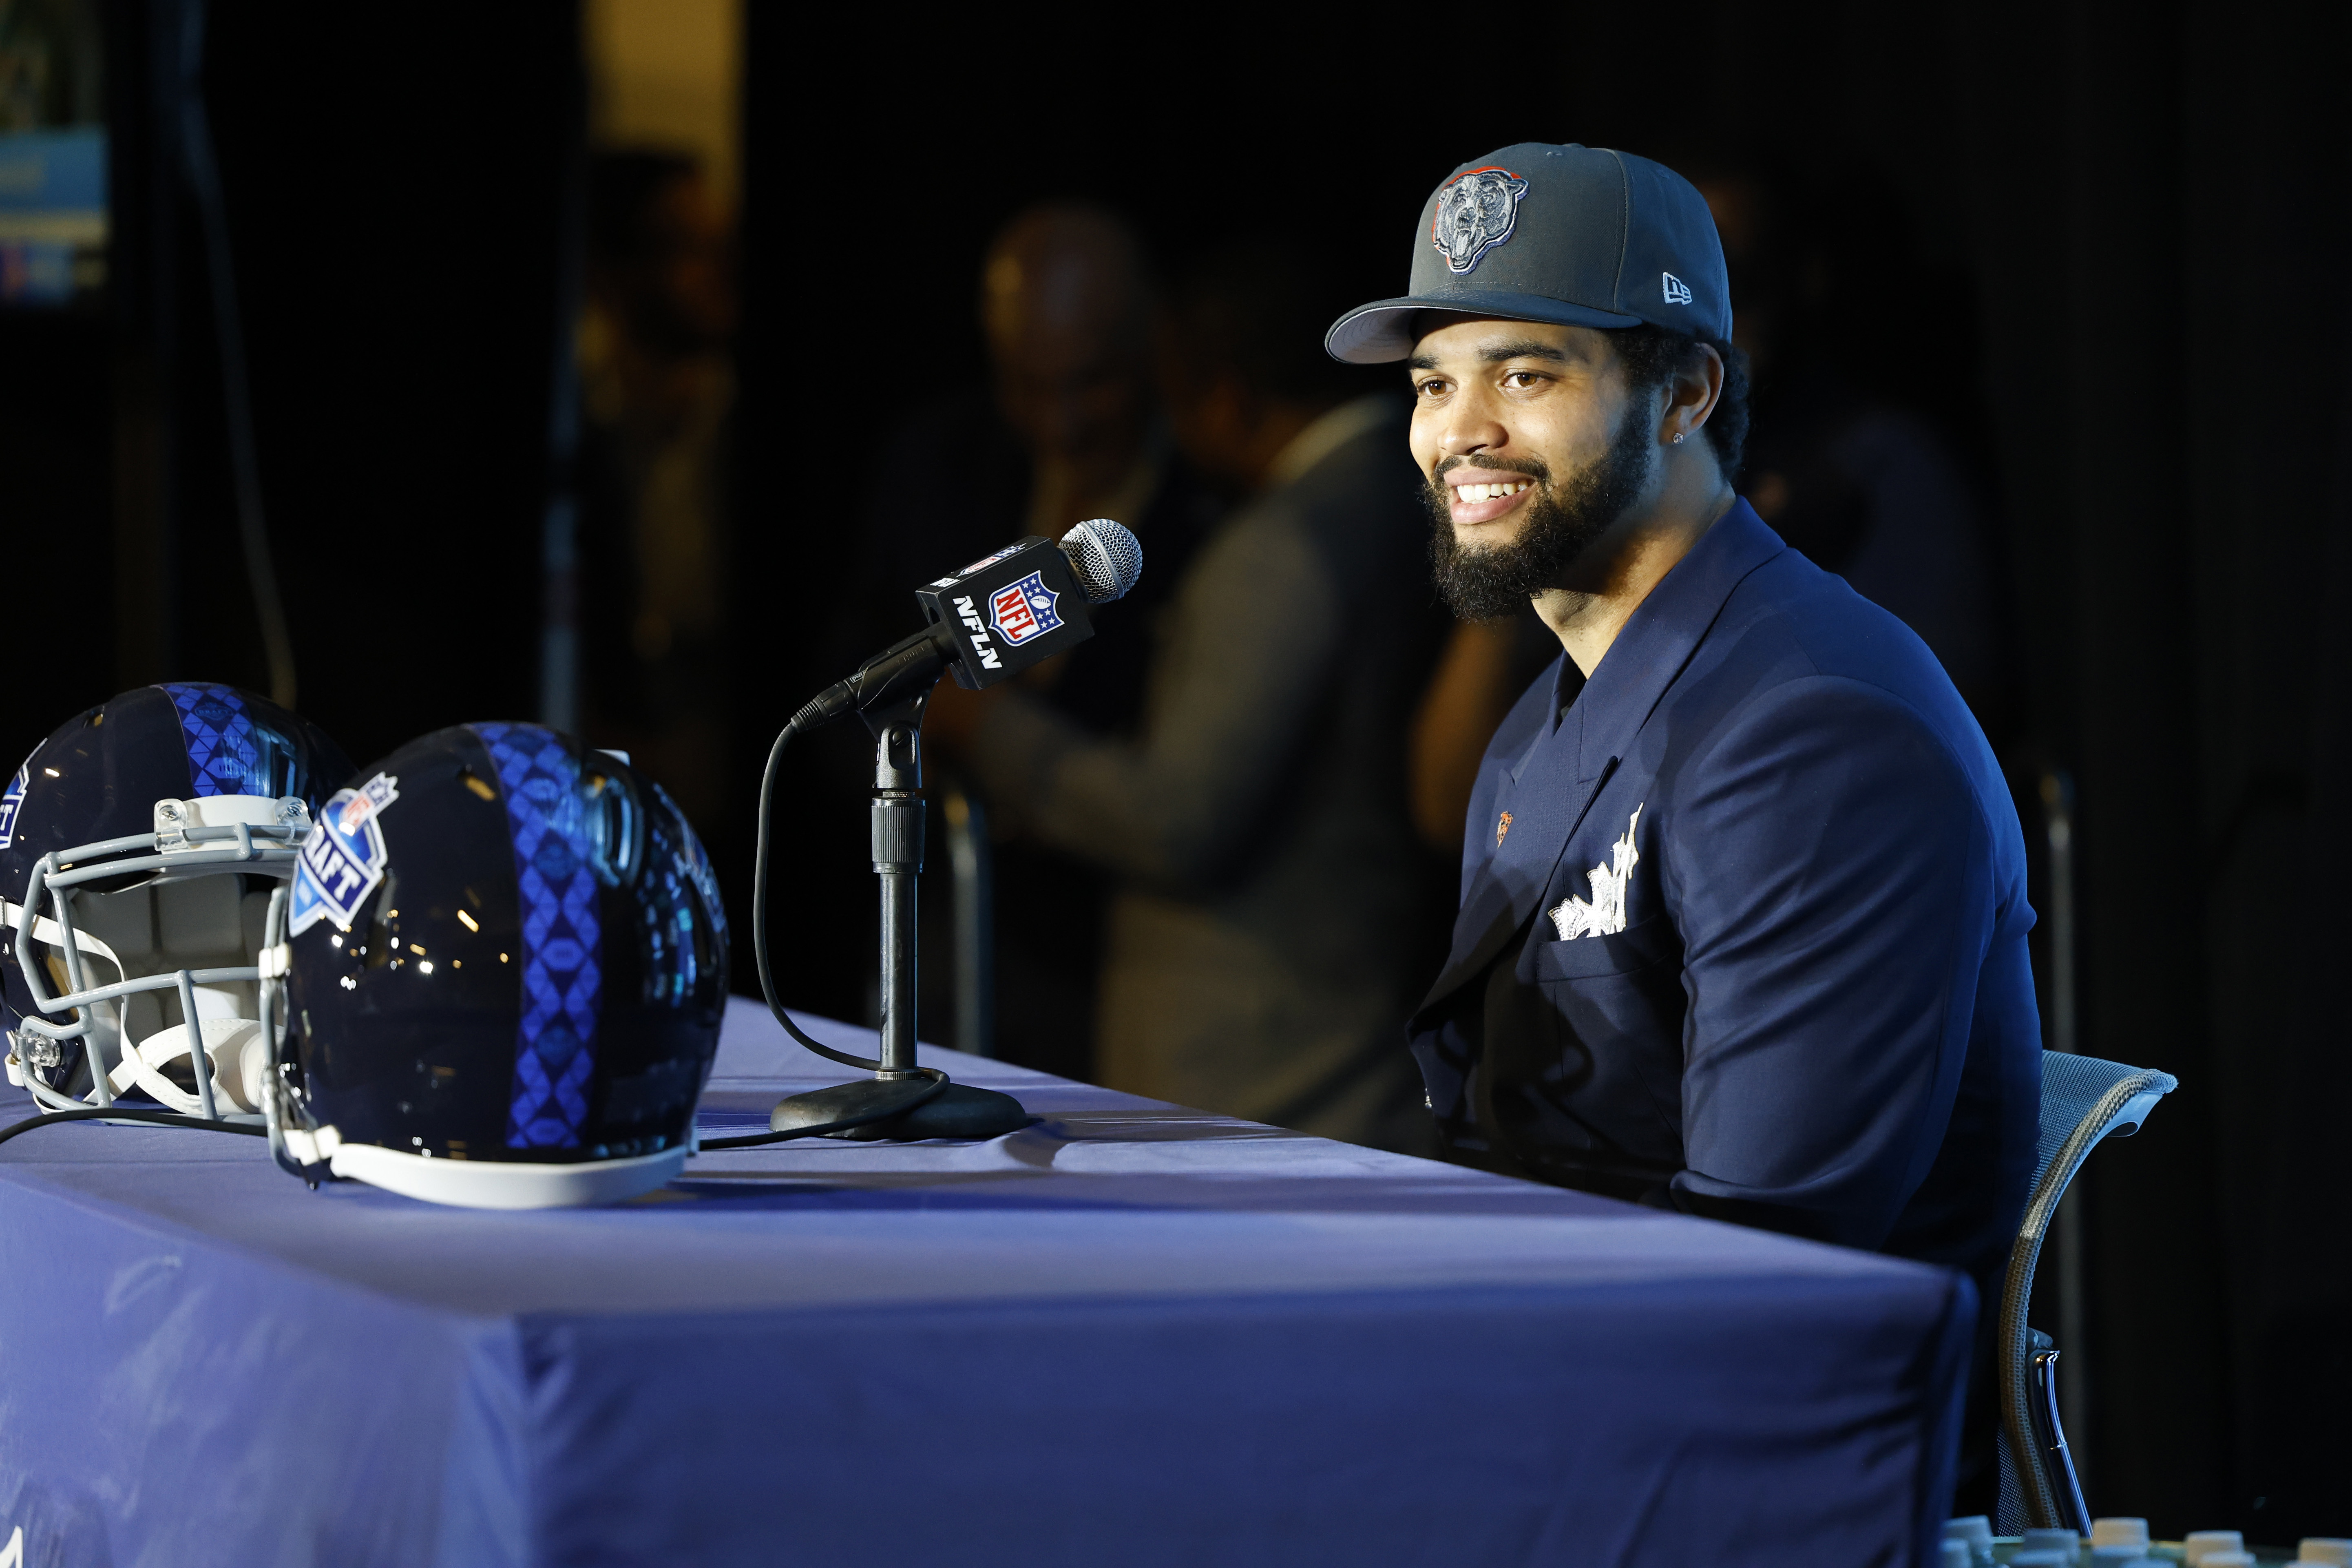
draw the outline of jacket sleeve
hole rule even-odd
[[[1678,1208],[1866,1248],[1880,1244],[1934,1161],[1951,1111],[1969,1039],[1976,985],[1996,916],[1990,832],[1962,765],[1921,716],[1895,696],[1865,683],[1819,675],[1778,686],[1744,703],[1682,766],[1673,824],[1663,824],[1664,884],[1685,943],[1684,1169],[1670,1184]]]
[[[974,745],[973,768],[992,799],[1016,808],[1022,826],[1043,840],[1118,873],[1174,889],[1196,889],[1221,876],[1260,821],[1313,719],[1313,708],[1340,652],[1342,609],[1336,585],[1304,537],[1282,514],[1263,511],[1240,519],[1203,550],[1175,598],[1154,665],[1142,732],[1133,741],[1100,741],[1019,692],[998,703]]]

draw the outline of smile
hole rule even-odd
[[[1472,479],[1461,471],[1446,485],[1450,498],[1449,511],[1451,521],[1458,528],[1476,528],[1517,514],[1527,502],[1527,495],[1538,482],[1531,476],[1498,469],[1469,470],[1465,473],[1479,475]]]

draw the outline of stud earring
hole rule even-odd
[[[1673,438],[1673,444],[1679,445],[1685,440],[1685,433],[1676,433]]]

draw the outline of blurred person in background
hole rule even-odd
[[[1415,841],[1406,798],[1405,733],[1444,626],[1426,582],[1417,478],[1402,446],[1406,405],[1321,353],[1319,331],[1329,313],[1313,258],[1255,243],[1204,262],[1173,300],[1165,334],[1168,400],[1178,441],[1195,462],[1249,497],[1169,585],[1173,597],[1155,632],[1143,723],[1132,737],[1093,735],[1026,691],[940,689],[929,723],[1009,826],[1115,875],[1098,1021],[1099,1081],[1126,1091],[1361,1143],[1418,1152],[1429,1148],[1428,1121],[1398,1031],[1415,989],[1433,969],[1426,858]]]
[[[1217,488],[1175,450],[1156,388],[1153,290],[1139,244],[1121,220],[1096,207],[1057,202],[1020,212],[999,233],[983,258],[980,302],[992,384],[951,394],[915,414],[890,444],[895,483],[880,488],[865,521],[864,594],[842,644],[848,664],[920,626],[912,589],[1028,533],[1057,538],[1078,521],[1107,515],[1131,528],[1143,544],[1146,568],[1137,587],[1084,644],[1022,678],[1026,695],[1076,734],[1108,742],[1136,733],[1154,617],[1223,508]],[[997,1054],[1020,1064],[1084,1079],[1094,1075],[1094,1024],[1108,880],[1097,863],[1044,838],[1025,836],[997,846],[993,870]],[[861,796],[870,782],[870,744],[846,729],[825,739],[835,773]],[[950,1017],[951,966],[928,964],[920,1016],[936,1021]],[[923,942],[944,954],[949,899],[929,897]],[[1016,814],[1036,804],[1014,795],[1001,803]]]
[[[721,653],[729,535],[728,457],[736,390],[730,348],[737,321],[732,237],[691,156],[640,149],[596,153],[589,177],[587,297],[578,342],[584,418],[581,462],[583,729],[595,744],[626,752],[708,834],[726,796],[726,678]]]

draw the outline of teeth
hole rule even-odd
[[[1528,488],[1531,481],[1472,484],[1454,487],[1457,498],[1465,504],[1517,494]]]

